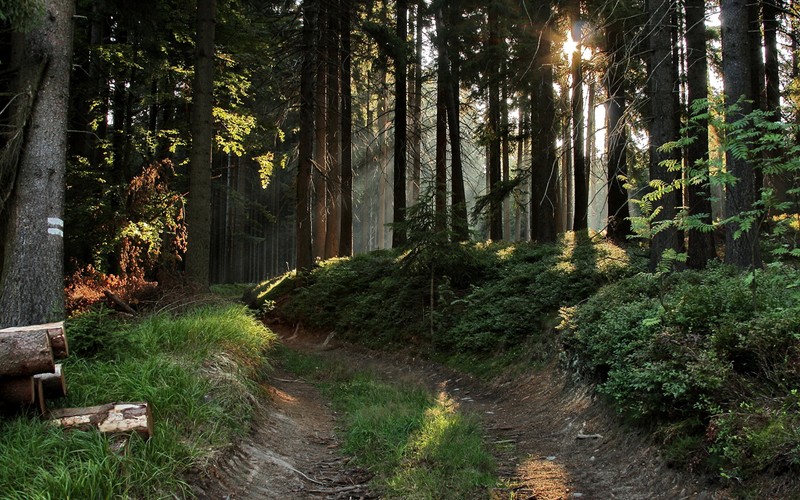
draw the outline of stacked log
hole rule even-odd
[[[113,403],[93,407],[56,409],[48,412],[46,400],[67,396],[67,389],[62,365],[55,362],[68,356],[69,352],[67,338],[63,322],[0,329],[0,407],[18,408],[35,406],[43,417],[48,417],[52,423],[66,429],[96,429],[107,434],[129,434],[136,433],[147,439],[152,436],[153,431],[151,411],[148,403]]]
[[[66,358],[69,353],[68,344],[63,322],[0,329],[0,405],[11,406],[26,406],[37,404],[43,414],[46,410],[45,397],[63,397],[66,393],[66,387],[61,366],[56,364],[54,360]]]

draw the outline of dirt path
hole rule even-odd
[[[615,418],[594,401],[588,391],[571,388],[560,371],[552,367],[522,378],[489,385],[429,362],[400,354],[378,353],[305,332],[283,331],[278,325],[275,329],[290,348],[314,352],[337,363],[375,372],[389,379],[424,384],[434,390],[447,392],[466,411],[475,412],[483,419],[487,440],[494,448],[499,471],[506,485],[489,493],[494,500],[507,498],[545,500],[581,498],[588,499],[725,499],[730,497],[697,477],[668,468],[644,437],[618,424]],[[279,372],[270,380],[273,403],[261,409],[252,433],[217,470],[217,480],[199,490],[204,498],[316,498],[373,498],[372,493],[364,485],[369,479],[368,473],[347,466],[347,459],[340,455],[334,431],[335,416],[313,387]]]

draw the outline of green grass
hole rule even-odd
[[[245,431],[250,414],[252,394],[258,390],[254,378],[259,377],[263,367],[263,354],[275,337],[240,306],[216,306],[193,310],[180,317],[156,316],[131,324],[116,322],[106,313],[91,313],[68,322],[67,333],[78,352],[64,362],[69,396],[59,404],[69,407],[91,406],[116,401],[147,401],[153,410],[154,436],[147,442],[135,436],[118,452],[111,451],[109,438],[96,432],[62,431],[28,414],[0,422],[0,498],[168,498],[190,494],[183,477],[192,467],[201,466],[237,434]]]
[[[432,394],[418,384],[399,381],[388,383],[374,374],[363,372],[352,373],[317,357],[284,350],[280,356],[284,366],[298,375],[316,382],[342,416],[344,444],[343,451],[356,457],[358,463],[376,474],[373,484],[387,498],[455,498],[472,497],[496,484],[493,459],[486,449],[479,420],[475,415],[459,411],[458,404],[444,394]]]

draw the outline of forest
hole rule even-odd
[[[361,469],[345,469],[351,485],[310,479],[308,497],[471,498],[564,498],[581,489],[590,498],[679,498],[687,488],[700,498],[792,498],[800,494],[800,268],[800,9],[782,0],[488,0],[200,0],[145,2],[117,0],[0,0],[0,330],[65,322],[71,353],[62,364],[73,389],[39,413],[124,401],[149,401],[156,425],[145,439],[126,437],[129,451],[104,460],[119,438],[54,430],[10,403],[8,386],[23,379],[0,331],[0,442],[0,496],[12,498],[201,496],[227,493],[209,479],[228,446],[273,413],[252,402],[287,392],[296,379],[346,418],[344,426],[364,425],[358,412],[384,397],[419,403],[394,436],[372,436],[388,454],[372,457],[375,442],[355,439],[378,430],[354,428],[334,438]],[[627,478],[623,470],[583,474],[576,449],[521,444],[527,439],[486,430],[509,385],[571,416],[579,393],[587,400],[583,423],[646,436],[636,445],[581,428],[578,441],[610,440],[595,450],[656,450],[642,459],[663,484]],[[480,401],[484,416],[462,409],[454,389],[440,393],[418,380],[395,379],[401,353],[427,360],[418,371],[432,380],[451,369],[450,381],[474,376],[471,393],[498,392]],[[508,464],[527,455],[559,457],[567,480],[550,487]],[[459,434],[457,450],[424,448],[437,428],[429,419]],[[21,457],[60,456],[52,471],[38,471]],[[299,492],[267,486],[252,498],[286,498]],[[508,407],[519,427],[534,432],[518,407]],[[379,367],[357,356],[369,348]],[[286,469],[309,481],[298,463]],[[551,467],[541,459],[526,470]]]

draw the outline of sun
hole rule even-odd
[[[568,30],[567,35],[563,45],[562,50],[564,54],[570,56],[575,53],[578,47],[578,43],[573,40],[570,30],[569,32]]]

